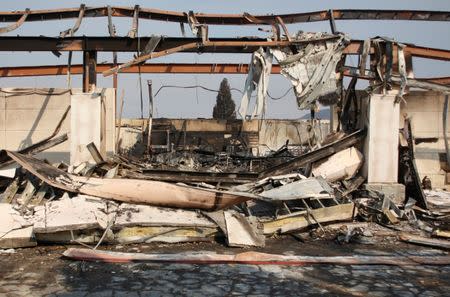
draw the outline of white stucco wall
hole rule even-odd
[[[446,182],[446,172],[441,168],[441,164],[439,158],[439,153],[445,153],[445,148],[443,130],[443,118],[444,96],[442,93],[434,92],[412,91],[405,97],[406,103],[401,103],[400,118],[400,127],[403,127],[404,116],[411,117],[413,136],[416,138],[436,138],[439,140],[434,143],[422,143],[415,145],[415,151],[416,163],[421,179],[426,175],[431,179],[433,187],[445,188]],[[448,113],[448,120],[450,123],[450,113]],[[447,136],[450,137],[450,132]]]
[[[51,135],[56,127],[64,112],[70,104],[71,98],[71,92],[67,89],[23,89],[4,88],[0,90],[0,149],[19,150],[29,146]],[[113,89],[105,89],[102,111],[104,122],[103,135],[104,133],[104,147],[105,151],[110,153],[114,151],[115,99],[115,94]],[[45,158],[52,162],[56,162],[63,161],[68,163],[70,158],[70,141],[66,141],[40,154],[39,157]],[[64,122],[58,135],[65,133],[70,133],[71,113],[70,111]]]

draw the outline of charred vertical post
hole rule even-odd
[[[148,130],[147,149],[150,156],[151,153],[151,137],[152,129],[153,109],[153,101],[152,84],[152,80],[147,80],[149,96],[149,115],[148,126]]]
[[[96,84],[96,76],[97,56],[97,52],[95,51],[84,51],[83,54],[83,92],[87,93],[92,92],[95,90]]]
[[[332,34],[336,34],[338,33],[336,27],[334,15],[333,10],[329,10],[328,12],[330,25]]]
[[[110,37],[116,37],[115,27],[114,26],[112,22],[112,18],[113,10],[111,6],[107,6],[108,18],[108,30]],[[118,76],[117,73],[114,73],[113,78],[113,87],[115,90],[115,96],[117,99]],[[113,64],[115,68],[117,65],[117,52],[114,51],[113,54]],[[116,109],[115,112],[117,112]]]

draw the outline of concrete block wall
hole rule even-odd
[[[56,127],[64,112],[70,104],[70,91],[65,89],[18,89],[6,88],[0,90],[0,146],[2,149],[15,150],[19,150],[29,146],[51,135]],[[63,143],[49,149],[45,153],[41,153],[40,156],[55,162],[60,159],[68,161],[68,153],[70,148],[68,140]],[[61,127],[60,134],[68,133],[70,129],[70,112]]]
[[[63,114],[69,105],[71,96],[70,90],[66,89],[2,88],[0,91],[0,149],[19,150],[29,146],[51,135],[56,127]],[[113,89],[105,89],[105,139],[106,150],[111,153],[114,149],[115,113],[115,101]],[[39,157],[48,159],[51,163],[60,161],[69,162],[70,142],[66,141],[41,153]],[[70,132],[71,113],[69,112],[60,130],[59,135]]]
[[[400,127],[403,127],[403,122],[404,116],[409,116],[412,120],[412,127],[414,138],[438,138],[438,141],[434,143],[422,143],[415,145],[415,154],[417,167],[421,180],[425,175],[431,179],[433,187],[440,188],[445,187],[448,182],[446,179],[446,172],[441,169],[441,163],[439,159],[439,153],[445,153],[445,148],[443,132],[443,119],[444,95],[438,92],[412,91],[405,97],[406,103],[401,103],[400,118]],[[450,111],[448,114],[448,120],[450,123]],[[450,137],[450,132],[447,136]]]
[[[267,120],[252,120],[243,122],[241,131],[243,134],[254,135],[256,139],[249,139],[249,145],[252,149],[254,155],[262,156],[266,154],[271,150],[277,150],[289,140],[289,145],[295,145],[308,144],[308,140],[314,132],[318,136],[319,140],[323,139],[329,132],[329,120],[323,120],[315,123],[313,129],[307,129],[311,122],[307,120],[289,120],[269,119]],[[208,137],[207,132],[214,132],[217,134],[224,134],[220,137],[225,137],[232,132],[236,133],[240,130],[233,131],[233,126],[237,121],[226,122],[226,120],[204,119],[153,119],[153,126],[163,123],[172,125],[177,131],[181,131],[185,122],[187,132],[194,132],[205,133],[204,137]],[[119,143],[121,149],[125,151],[130,148],[135,147],[138,142],[142,141],[142,138],[136,136],[137,132],[136,129],[126,128],[121,130]],[[127,127],[135,127],[139,129],[147,125],[146,120],[136,119],[122,119],[122,126]],[[240,125],[235,125],[236,129]]]
[[[316,121],[312,126],[308,120],[262,120],[259,135],[259,155],[264,155],[271,150],[277,150],[286,143],[288,139],[290,145],[299,145],[301,144],[306,145],[312,140],[314,133],[316,136],[320,143],[327,135],[330,129],[330,122],[327,120]],[[310,125],[311,129],[308,129]]]

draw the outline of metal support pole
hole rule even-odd
[[[96,69],[97,63],[97,52],[95,51],[83,51],[83,92],[87,93],[92,92],[95,90],[96,84],[96,77],[97,73]]]
[[[148,134],[147,145],[148,153],[150,156],[151,152],[151,137],[152,129],[153,109],[153,101],[152,84],[152,80],[147,80],[149,96],[149,110],[148,129]]]
[[[449,146],[447,133],[448,129],[447,130],[448,125],[447,120],[448,116],[448,112],[449,96],[445,94],[445,98],[443,112],[443,131],[444,141],[446,152],[447,165],[450,167],[450,150]]]
[[[329,20],[332,34],[336,34],[337,32],[335,21],[334,17],[333,10],[329,10],[328,12],[329,14]]]

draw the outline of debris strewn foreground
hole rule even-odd
[[[302,241],[323,238],[334,240],[341,244],[356,242],[372,244],[387,238],[444,249],[450,249],[447,241],[438,239],[448,237],[447,226],[444,219],[448,210],[447,192],[425,191],[430,209],[419,208],[412,197],[402,204],[394,203],[392,198],[374,190],[367,190],[363,184],[364,180],[359,173],[365,157],[356,148],[364,133],[347,135],[307,153],[306,158],[311,162],[309,174],[303,168],[305,155],[290,157],[288,161],[263,170],[253,182],[241,183],[211,184],[194,182],[188,183],[174,183],[154,181],[155,177],[146,178],[145,169],[157,165],[158,161],[139,164],[117,156],[86,169],[80,170],[62,165],[58,168],[32,156],[4,150],[1,155],[5,160],[9,157],[20,165],[14,176],[4,179],[5,190],[2,195],[1,216],[1,232],[0,247],[5,249],[32,246],[42,243],[68,243],[86,245],[97,248],[101,244],[117,244],[162,242],[171,243],[213,241],[223,238],[228,246],[235,247],[255,246],[264,247],[266,238],[288,233]],[[87,257],[84,251],[75,249],[67,252],[65,256],[76,259],[102,259],[101,254],[89,253]],[[250,263],[257,262],[273,262],[270,255],[261,254],[241,261]],[[284,263],[299,263],[311,260],[285,258],[278,260]],[[370,259],[348,259],[352,263],[372,263]],[[332,147],[336,152],[332,155],[320,153],[327,147]],[[113,261],[123,261],[123,255],[107,255]],[[286,173],[282,175],[267,175],[270,171]],[[299,170],[290,170],[295,163],[300,165]],[[442,260],[436,259],[434,263],[446,263],[445,256]],[[219,257],[210,262],[229,261]],[[374,260],[389,263],[390,259]],[[412,260],[401,261],[397,258],[397,264]]]

